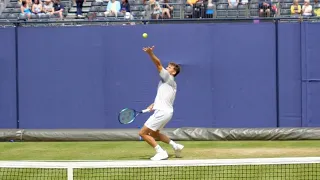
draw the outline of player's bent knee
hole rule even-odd
[[[152,133],[152,131],[148,128],[145,126],[139,131],[139,135],[142,136],[148,135]]]
[[[139,136],[143,136],[148,134],[145,130],[141,129],[139,132]]]

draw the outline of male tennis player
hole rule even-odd
[[[175,81],[175,77],[179,74],[180,70],[180,66],[174,63],[169,63],[165,70],[160,61],[153,52],[154,46],[150,47],[143,48],[143,51],[147,53],[150,57],[153,62],[156,66],[160,76],[160,81],[158,85],[157,94],[154,102],[148,108],[149,110],[154,112],[145,123],[141,130],[140,129],[139,135],[150,145],[155,148],[156,152],[155,156],[150,159],[153,160],[163,160],[168,158],[168,153],[164,150],[157,144],[156,139],[158,139],[163,142],[171,145],[175,152],[176,157],[180,157],[181,150],[185,147],[180,144],[178,144],[171,140],[165,135],[159,132],[171,119],[173,115],[173,106],[176,94],[177,86]]]

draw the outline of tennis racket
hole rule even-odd
[[[137,111],[133,109],[129,108],[125,108],[123,109],[119,112],[118,119],[121,124],[129,124],[133,122],[137,116],[143,113],[149,112],[151,110],[147,109],[141,111]]]

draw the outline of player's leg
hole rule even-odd
[[[157,118],[159,116],[155,116],[155,114],[154,114],[150,116],[150,117],[146,122],[142,129],[140,130],[139,135],[150,145],[156,150],[156,155],[150,159],[153,160],[160,160],[167,159],[168,157],[168,155],[166,151],[161,148],[161,147],[151,135],[155,133],[160,126],[161,124],[161,119]]]
[[[150,134],[152,134],[152,130],[145,126],[143,126],[140,131],[139,134],[143,139],[144,140],[150,145],[154,148],[157,146],[157,142],[155,140]]]
[[[169,113],[169,114],[163,116],[164,121],[163,119],[162,123],[157,130],[158,131],[153,131],[150,135],[154,137],[154,139],[157,139],[165,143],[170,144],[175,152],[175,156],[177,157],[181,157],[181,152],[184,147],[183,145],[177,143],[172,140],[167,136],[164,134],[160,133],[160,129],[161,131],[165,126],[171,119],[172,118],[172,114]]]

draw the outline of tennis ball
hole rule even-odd
[[[143,33],[142,37],[143,35],[143,38],[147,38],[148,34],[147,33]]]

